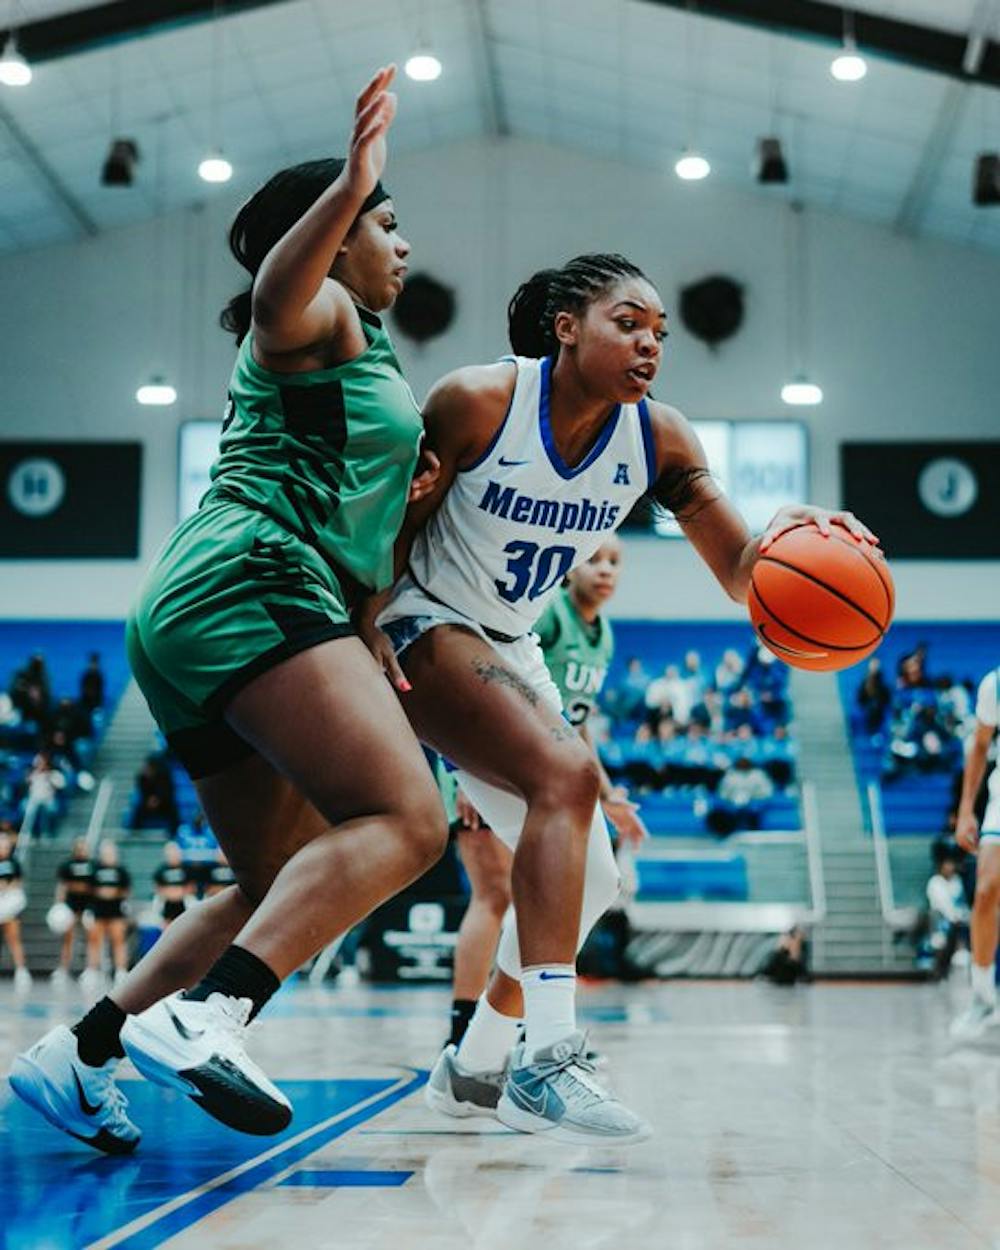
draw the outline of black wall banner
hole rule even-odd
[[[856,513],[879,537],[889,558],[1000,559],[1000,442],[939,442],[844,443],[841,447],[841,474],[843,506]]]
[[[139,514],[142,446],[138,442],[20,442],[0,442],[0,559],[133,559],[139,555]]]

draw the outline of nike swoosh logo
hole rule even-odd
[[[797,649],[778,642],[766,634],[766,624],[762,623],[757,629],[757,633],[769,648],[775,651],[802,658],[824,658],[828,655],[828,651],[809,651]]]
[[[559,979],[574,979],[573,974],[554,974],[543,971],[539,974],[539,979],[543,981],[547,981]]]
[[[500,455],[498,463],[502,467],[511,467],[522,466],[531,462],[528,460],[510,460]]]
[[[187,1040],[195,1040],[204,1035],[205,1030],[191,1030],[180,1020],[166,1003],[164,1003],[165,1010],[173,1023],[176,1030],[180,1036]]]
[[[75,1068],[73,1068],[73,1074],[76,1085],[80,1107],[84,1114],[90,1117],[97,1115],[101,1109],[100,1105],[92,1105],[87,1100],[78,1074]]]

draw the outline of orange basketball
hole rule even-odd
[[[751,621],[759,637],[774,654],[795,668],[824,671],[839,670],[863,660],[876,649],[891,622],[894,606],[894,585],[886,562],[870,544],[853,538],[845,528],[834,525],[830,536],[825,538],[813,524],[803,524],[780,535],[756,561],[752,573],[748,601]]]

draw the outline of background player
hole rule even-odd
[[[14,988],[20,993],[28,992],[32,983],[32,977],[27,969],[21,936],[20,916],[28,903],[23,886],[23,870],[15,853],[16,839],[11,834],[4,832],[0,834],[0,933],[10,952],[14,966]]]
[[[1000,912],[1000,768],[994,767],[989,782],[988,800],[980,830],[974,808],[986,771],[989,755],[1000,721],[1000,671],[999,667],[987,674],[979,684],[975,711],[976,723],[964,766],[962,788],[956,823],[956,839],[962,848],[977,855],[976,886],[970,926],[972,954],[971,970],[972,998],[968,1008],[952,1022],[951,1036],[958,1041],[975,1039],[994,1020],[997,1003],[995,964],[998,945],[998,916]]]
[[[617,535],[610,535],[590,558],[571,572],[564,587],[547,608],[533,630],[540,640],[546,666],[560,691],[566,717],[590,746],[600,773],[600,801],[605,814],[623,839],[636,845],[647,835],[636,805],[630,801],[625,787],[613,785],[604,769],[590,736],[588,720],[603,684],[614,651],[613,629],[600,612],[614,594],[621,568],[623,546]],[[486,986],[503,920],[511,901],[511,850],[485,826],[468,798],[459,789],[455,802],[461,826],[456,841],[472,888],[469,904],[460,927],[455,951],[454,990],[450,1044],[458,1047],[471,1019],[476,1002]]]
[[[61,947],[59,964],[52,974],[51,981],[57,986],[66,984],[69,978],[76,934],[83,922],[82,918],[90,903],[95,865],[89,851],[86,838],[81,837],[74,839],[70,858],[62,863],[58,869],[55,901],[65,903],[69,908],[73,917],[72,923],[63,935]]]

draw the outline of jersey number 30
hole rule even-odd
[[[506,571],[513,579],[510,583],[496,579],[495,584],[500,595],[506,602],[516,603],[527,595],[530,601],[536,599],[560,583],[572,567],[576,549],[568,546],[553,546],[539,549],[538,544],[524,540],[512,540],[502,550],[510,556]]]

